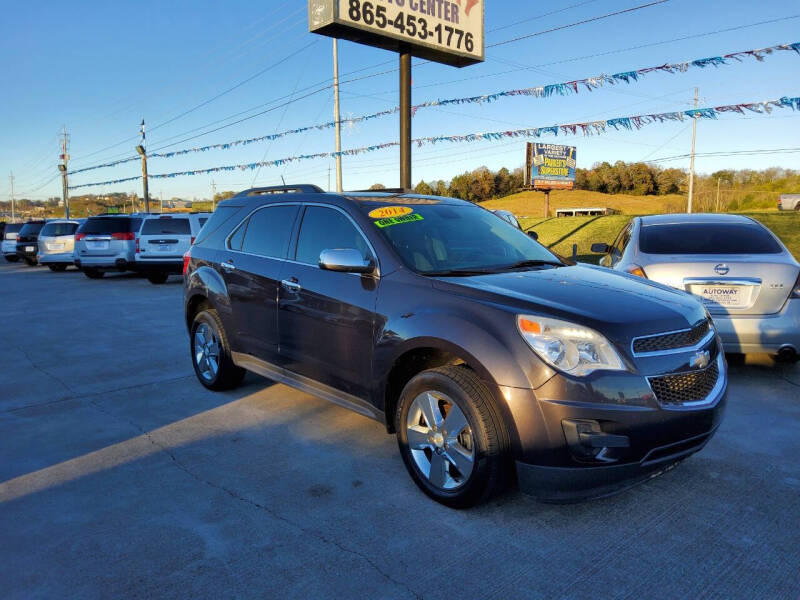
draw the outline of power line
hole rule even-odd
[[[655,1],[629,8],[586,19],[573,23],[560,26],[514,38],[486,46],[486,48],[494,48],[537,36],[558,31],[585,24],[636,11],[653,6],[659,5],[667,2],[671,0],[655,0]]]
[[[695,157],[723,157],[738,156],[759,155],[788,154],[800,152],[800,146],[793,148],[762,149],[731,151],[721,151],[701,153],[695,153]],[[659,158],[643,161],[649,163],[660,162],[664,162],[689,158],[692,154],[683,154],[672,156]]]

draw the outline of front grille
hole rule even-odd
[[[681,405],[689,403],[700,402],[706,399],[713,389],[719,377],[719,371],[716,361],[711,365],[703,370],[671,375],[660,376],[649,378],[650,385],[658,401],[663,405]]]
[[[707,335],[710,329],[710,322],[706,320],[689,329],[677,332],[637,338],[633,342],[633,350],[635,354],[639,354],[671,350],[694,346]]]

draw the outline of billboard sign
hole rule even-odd
[[[542,190],[559,189],[570,190],[574,188],[576,161],[576,147],[539,143],[529,143],[526,162],[529,175],[528,180],[533,188]]]
[[[466,66],[484,61],[484,9],[483,0],[309,0],[309,31],[320,34],[399,52],[407,48],[416,57],[459,67]]]

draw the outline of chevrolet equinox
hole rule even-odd
[[[383,423],[390,433],[396,433],[402,459],[415,483],[433,499],[453,507],[471,506],[492,496],[516,479],[521,489],[543,500],[561,502],[608,495],[670,468],[707,444],[721,421],[727,390],[727,367],[719,338],[703,304],[689,294],[627,274],[587,265],[569,265],[523,232],[491,212],[462,200],[401,193],[326,193],[312,185],[251,189],[221,203],[184,257],[184,304],[193,366],[200,383],[211,390],[232,389],[250,371],[349,408]]]

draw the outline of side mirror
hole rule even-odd
[[[611,252],[611,248],[608,244],[604,243],[595,243],[591,245],[591,252],[599,254],[607,254]]]
[[[531,230],[526,232],[528,236],[534,240],[538,241],[538,235],[535,231]]]
[[[349,248],[347,249],[327,249],[322,251],[320,255],[318,264],[321,269],[330,271],[356,273],[367,274],[374,272],[375,268],[374,261],[365,259],[359,250]]]

